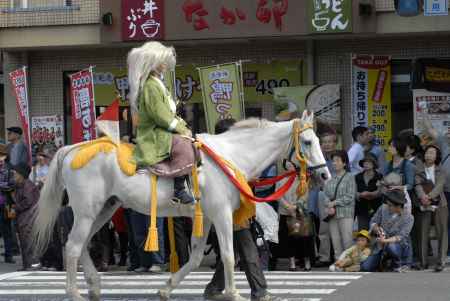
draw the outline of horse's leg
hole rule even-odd
[[[81,297],[77,285],[77,270],[78,260],[80,257],[85,244],[90,234],[92,225],[94,221],[92,217],[84,216],[75,219],[74,224],[68,238],[68,241],[66,245],[66,291],[69,297],[70,297],[75,301],[84,301],[85,299]]]
[[[168,280],[166,288],[159,291],[160,299],[163,300],[167,300],[170,298],[170,294],[191,271],[199,267],[203,258],[209,231],[211,227],[211,222],[204,216],[204,235],[199,238],[192,236],[191,243],[192,247],[192,251],[188,262],[176,273],[172,274],[170,279]]]
[[[88,295],[90,301],[99,301],[101,294],[101,280],[96,268],[91,258],[87,247],[89,243],[92,238],[107,221],[109,221],[114,213],[120,205],[120,203],[111,199],[110,199],[102,210],[94,222],[92,226],[91,232],[89,236],[84,245],[80,260],[83,266],[83,270],[85,278],[88,288]]]
[[[225,276],[225,295],[229,300],[236,301],[247,300],[239,295],[239,292],[236,290],[234,278],[234,268],[235,262],[234,258],[233,241],[233,227],[232,210],[222,210],[220,216],[214,219],[214,224],[218,238],[221,254],[221,259],[223,263]]]

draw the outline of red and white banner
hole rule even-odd
[[[70,85],[72,109],[72,143],[79,143],[79,142],[92,140],[96,138],[95,123],[95,110],[94,89],[92,68],[70,75],[71,82]]]
[[[9,74],[10,79],[16,100],[16,103],[22,125],[22,127],[29,154],[30,162],[31,164],[31,157],[32,153],[31,148],[30,129],[29,106],[28,92],[27,81],[27,72],[25,66],[20,69],[14,71]]]

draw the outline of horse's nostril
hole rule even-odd
[[[321,177],[323,180],[327,180],[328,178],[327,174],[326,173],[322,173],[321,176]]]

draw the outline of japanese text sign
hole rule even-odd
[[[164,0],[122,0],[122,40],[127,41],[161,40],[164,36]]]
[[[230,38],[235,37],[272,36],[302,34],[306,34],[306,23],[297,21],[305,19],[306,13],[306,5],[305,1],[281,0],[253,0],[241,1],[219,0],[180,0],[178,1],[166,1],[165,8],[172,15],[171,22],[167,23],[165,28],[166,38],[171,40],[182,39]]]
[[[386,56],[354,55],[352,61],[352,95],[353,127],[360,126],[371,127],[374,131],[379,145],[386,149],[392,134],[391,131],[391,58]]]
[[[92,140],[96,138],[95,125],[95,113],[94,92],[93,77],[91,69],[81,71],[70,76],[70,85],[72,109],[72,143],[75,143]]]
[[[201,86],[202,86],[203,101],[207,123],[208,132],[212,133],[214,129],[215,125],[218,120],[233,118],[237,120],[242,119],[242,106],[243,104],[241,96],[242,87],[240,77],[240,65],[235,63],[223,65],[201,68],[199,68]]]
[[[12,71],[9,75],[16,102],[17,109],[19,114],[26,144],[27,144],[29,155],[31,161],[31,145],[30,128],[29,105],[28,93],[27,78],[27,72],[26,67]]]
[[[352,0],[308,0],[308,20],[310,23],[310,29],[312,33],[327,33],[352,32]]]
[[[447,16],[448,14],[448,0],[425,0],[424,3],[424,15],[427,16]]]

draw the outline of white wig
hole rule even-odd
[[[155,71],[161,64],[166,64],[169,70],[174,70],[176,63],[176,55],[174,47],[167,47],[160,43],[152,41],[146,43],[142,46],[137,48],[133,48],[128,54],[127,62],[128,66],[128,78],[130,91],[129,96],[130,105],[133,112],[137,112],[138,107],[138,103],[137,99],[139,95],[139,92],[143,87],[151,72]]]

